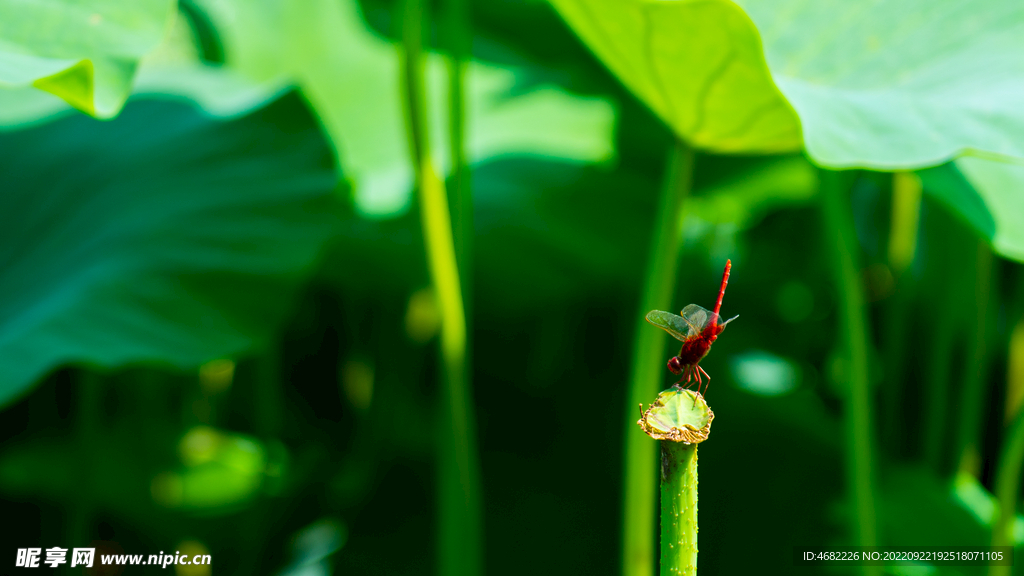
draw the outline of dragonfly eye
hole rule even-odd
[[[678,375],[683,371],[683,367],[678,357],[674,356],[668,361],[667,367],[674,374]]]

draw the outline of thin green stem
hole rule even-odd
[[[697,576],[698,526],[697,521],[698,495],[697,444],[662,440],[661,487],[661,553],[660,576]]]
[[[472,334],[473,318],[473,300],[472,296],[474,219],[470,172],[466,154],[466,70],[471,54],[472,33],[467,0],[446,0],[446,15],[448,35],[451,45],[451,54],[448,62],[449,72],[449,147],[452,169],[449,199],[452,213],[455,254],[462,294],[466,329]],[[467,376],[472,373],[472,338],[467,338],[463,371]]]
[[[935,319],[936,323],[929,337],[928,353],[926,355],[925,382],[929,382],[929,393],[925,396],[924,452],[925,460],[935,472],[941,473],[945,469],[949,438],[947,424],[947,413],[949,409],[950,383],[950,365],[957,322],[957,316],[951,313],[937,315]],[[937,287],[941,292],[942,299],[947,305],[939,308],[945,310],[953,310],[955,290],[949,285]]]
[[[1024,465],[1024,411],[1015,398],[1024,387],[1024,346],[1024,319],[1020,319],[1011,338],[1008,357],[1007,394],[1008,414],[1012,419],[1006,433],[995,473],[994,490],[998,505],[993,525],[992,546],[1014,545],[1013,527]],[[989,576],[1009,576],[1012,568],[1008,566],[990,566]]]
[[[683,201],[690,191],[693,165],[693,151],[686,143],[676,140],[658,207],[656,228],[648,261],[633,350],[626,433],[623,514],[623,575],[628,576],[654,576],[655,477],[656,445],[635,430],[633,416],[636,406],[657,395],[665,359],[663,352],[665,341],[662,331],[651,329],[644,319],[649,310],[669,308],[675,287]]]
[[[868,374],[868,333],[865,301],[857,259],[857,245],[847,192],[849,182],[846,174],[823,170],[820,172],[826,241],[832,253],[834,279],[838,292],[843,345],[847,368],[846,375],[845,430],[846,434],[847,482],[853,498],[856,542],[863,547],[877,545],[877,534],[875,512],[875,490],[871,403]],[[878,567],[864,567],[864,574],[879,574]]]
[[[280,364],[280,349],[277,341],[273,342],[253,360],[251,379],[253,386],[252,392],[257,433],[272,459],[279,457],[271,450],[279,436],[284,417],[281,393],[282,386]],[[244,514],[245,520],[239,523],[239,534],[252,550],[264,550],[268,548],[268,535],[272,533],[272,526],[275,503],[275,499],[268,495],[268,490],[278,490],[277,477],[269,477],[263,492],[257,496],[256,502]],[[265,561],[264,554],[246,554],[239,564],[239,573],[254,574],[259,572],[261,563]]]
[[[404,97],[411,151],[416,171],[422,225],[429,269],[441,316],[442,396],[439,438],[439,492],[438,573],[448,576],[473,576],[482,572],[482,520],[474,419],[466,361],[466,321],[447,196],[443,184],[432,166],[425,116],[421,47],[425,16],[422,0],[405,0],[403,13],[404,79]]]
[[[958,470],[978,477],[980,470],[980,463],[977,451],[987,372],[988,322],[992,276],[993,259],[992,252],[985,241],[978,239],[977,243],[975,263],[974,305],[975,317],[971,323],[968,338],[968,354],[963,386],[958,394],[959,402],[959,415],[954,453]]]
[[[448,119],[449,143],[452,168],[449,195],[453,218],[453,229],[456,253],[468,325],[472,324],[472,303],[471,298],[473,219],[472,196],[470,186],[470,173],[466,156],[466,115],[465,86],[467,65],[471,54],[472,33],[467,0],[446,0],[445,5],[447,34],[450,45],[449,70]]]
[[[1019,410],[1007,431],[997,466],[994,489],[998,504],[993,526],[992,545],[997,546],[1013,545],[1013,521],[1015,517],[1024,463],[1024,410]],[[1011,566],[990,566],[989,576],[1008,576],[1011,572]]]

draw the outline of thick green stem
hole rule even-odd
[[[662,440],[661,485],[661,553],[660,576],[696,576],[698,548],[697,541],[698,533],[697,514],[698,510],[697,489],[698,480],[697,469],[697,444]]]
[[[892,205],[888,252],[889,266],[897,277],[903,274],[912,262],[916,251],[922,190],[921,180],[912,172],[898,172],[893,174],[892,193]]]
[[[888,248],[888,264],[894,279],[895,293],[886,301],[884,321],[884,352],[886,372],[886,381],[882,391],[882,435],[891,442],[891,453],[898,455],[903,451],[906,437],[903,425],[903,412],[906,347],[910,305],[913,299],[914,286],[907,271],[915,256],[922,190],[920,179],[913,172],[898,172],[893,175],[891,221]]]
[[[969,349],[963,385],[958,395],[959,413],[958,426],[954,453],[958,470],[978,477],[980,465],[978,453],[978,441],[987,373],[988,313],[990,306],[991,281],[993,261],[992,253],[986,242],[979,239],[977,243],[977,253],[975,261],[974,309],[975,317],[970,325],[968,344]]]
[[[834,279],[838,293],[844,357],[846,361],[846,383],[845,416],[847,485],[852,492],[856,543],[862,546],[877,546],[877,534],[875,512],[875,489],[873,451],[871,401],[868,372],[868,335],[865,300],[857,260],[857,244],[847,195],[848,181],[846,174],[824,170],[820,172],[826,241],[831,250]],[[864,567],[864,574],[879,574],[879,567]]]
[[[657,395],[664,365],[664,333],[651,328],[644,319],[647,312],[654,309],[669,309],[676,282],[681,213],[684,199],[690,191],[693,163],[693,152],[683,141],[676,141],[657,211],[657,224],[647,265],[645,281],[635,334],[629,394],[629,415],[640,404]],[[623,575],[628,576],[654,576],[655,477],[656,446],[642,435],[636,433],[629,418],[626,433],[623,514]]]
[[[427,128],[425,113],[422,49],[422,36],[426,18],[424,14],[423,0],[404,0],[402,4],[402,31],[403,45],[402,80],[403,98],[410,151],[419,182],[422,178],[423,165],[429,162]]]
[[[471,576],[482,572],[482,526],[478,463],[476,457],[475,427],[466,361],[466,321],[447,196],[443,184],[432,166],[425,116],[421,47],[424,19],[422,0],[405,0],[403,15],[404,75],[405,103],[411,152],[416,169],[422,225],[429,269],[441,316],[442,396],[439,430],[438,494],[439,498],[438,573],[447,576]]]

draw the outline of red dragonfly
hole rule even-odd
[[[694,376],[698,384],[698,395],[702,384],[701,373],[710,381],[710,376],[699,366],[699,362],[707,355],[713,343],[722,332],[727,324],[739,316],[735,316],[721,323],[719,314],[731,269],[731,260],[727,260],[724,271],[720,289],[714,311],[709,311],[696,304],[688,304],[679,315],[657,310],[649,312],[646,316],[647,321],[664,330],[683,343],[679,353],[668,361],[668,369],[675,375],[682,375],[677,385],[685,378],[688,383],[686,388],[691,387]]]

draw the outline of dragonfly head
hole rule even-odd
[[[674,356],[668,361],[667,365],[670,372],[676,375],[680,374],[684,369],[684,367],[680,360],[678,356]]]

